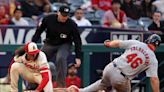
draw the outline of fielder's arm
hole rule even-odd
[[[159,83],[159,78],[157,77],[150,77],[150,81],[153,92],[160,92]]]

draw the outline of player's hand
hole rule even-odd
[[[104,43],[104,47],[105,45],[108,49],[110,46],[110,40],[105,40]]]
[[[77,57],[75,61],[76,61],[75,67],[80,67],[81,63],[81,60],[78,58]]]

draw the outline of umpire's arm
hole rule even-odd
[[[80,34],[76,23],[73,23],[73,27],[72,31],[73,29],[72,35],[73,37],[72,38],[75,45],[75,50],[77,60],[78,59],[80,59],[81,55],[81,46],[82,44]]]
[[[43,19],[40,25],[38,26],[34,35],[32,38],[32,42],[35,42],[36,43],[39,39],[42,32],[46,29],[47,25],[46,24],[46,19],[47,21],[46,17],[44,18]]]

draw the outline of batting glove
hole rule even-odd
[[[108,49],[110,46],[110,40],[105,40],[104,43],[104,47],[105,45]]]

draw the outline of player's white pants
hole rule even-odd
[[[111,87],[112,85],[112,88],[116,90],[118,92],[130,92],[131,90],[130,84],[130,80],[129,80],[122,75],[120,74],[120,70],[116,67],[113,66],[113,63],[111,63],[107,65],[104,70],[103,73],[102,79],[101,79],[94,83],[89,86],[79,90],[81,91],[79,92],[97,92],[99,90],[106,89],[107,87]]]
[[[42,79],[41,74],[39,73],[33,73],[33,72],[29,70],[30,69],[26,67],[23,63],[18,63],[16,62],[12,64],[10,72],[11,82],[11,92],[18,92],[18,82],[19,76],[20,74],[23,79],[28,81],[28,82],[40,84],[40,83]],[[52,81],[51,82],[51,77],[49,74],[49,78],[50,78],[48,83],[47,84],[44,88],[44,90],[43,88],[44,92],[53,92]]]

